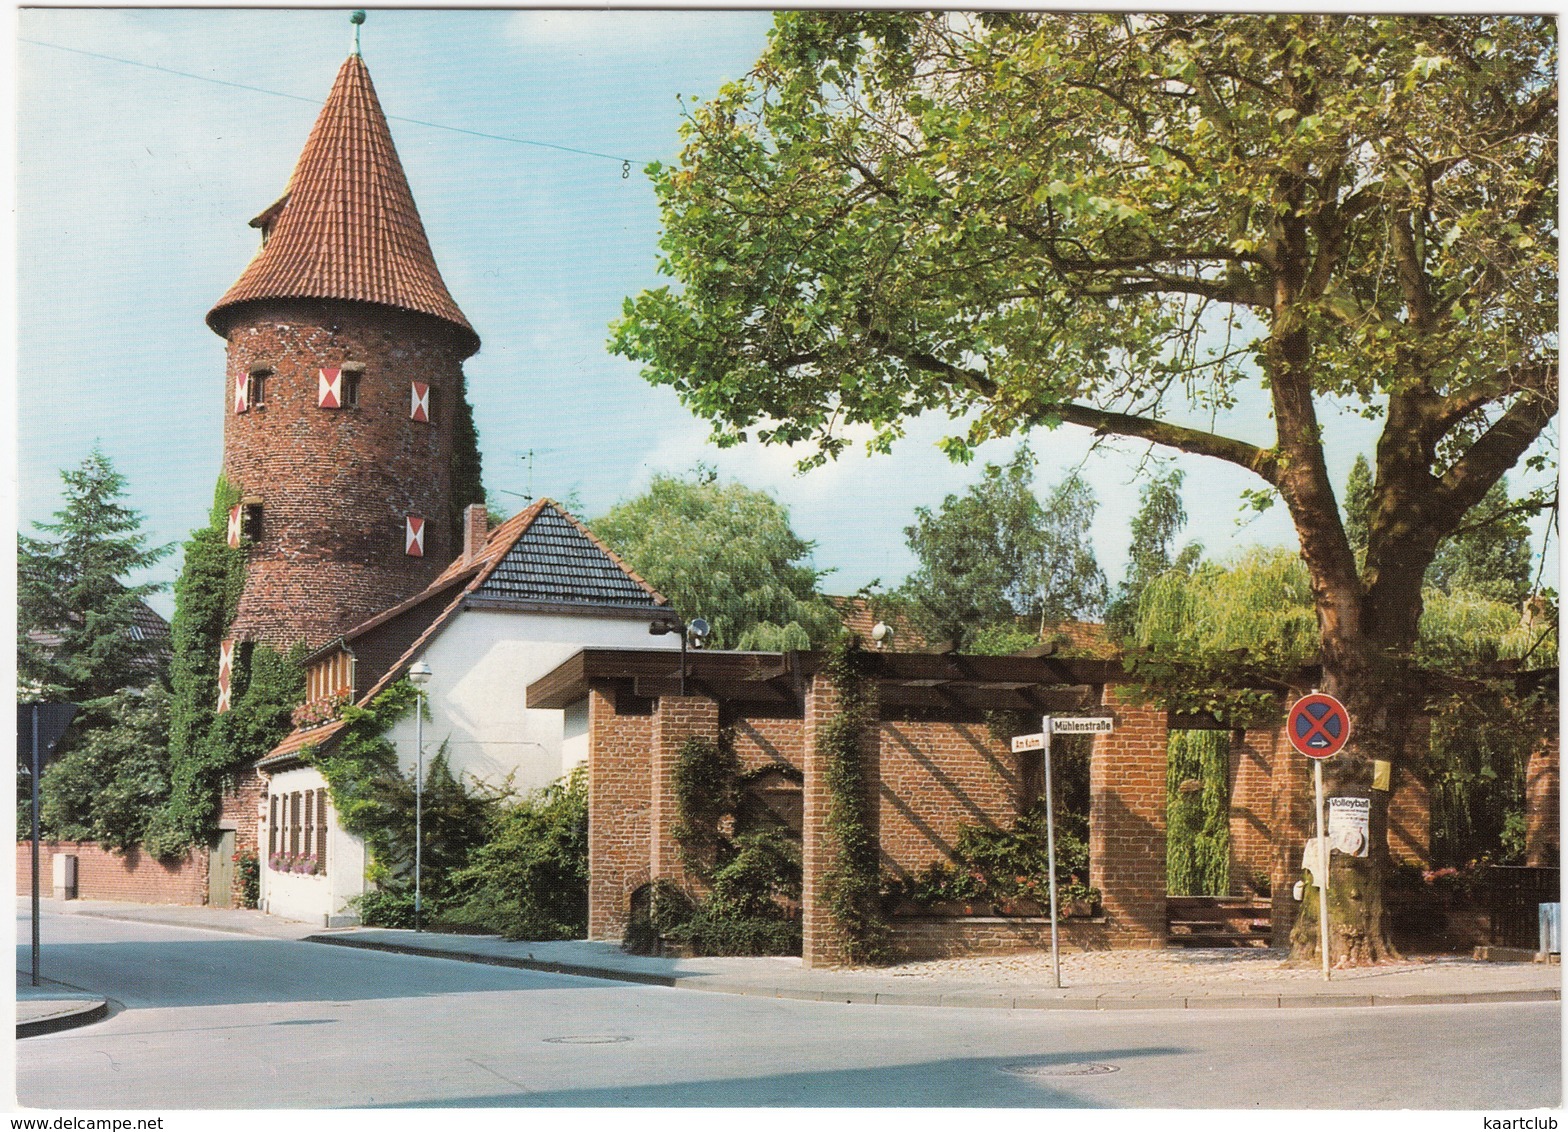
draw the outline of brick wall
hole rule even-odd
[[[952,858],[962,825],[1004,829],[1018,816],[1021,785],[1017,757],[991,736],[985,725],[886,721],[880,723],[880,776],[879,813],[883,870],[901,877],[928,863]]]
[[[1560,749],[1555,737],[1535,749],[1528,761],[1526,771],[1525,815],[1526,819],[1526,865],[1540,867],[1559,867],[1560,857]]]
[[[631,892],[649,880],[650,840],[652,716],[616,716],[613,694],[597,687],[589,695],[589,914],[588,939],[618,941],[625,927]]]
[[[767,767],[787,768],[799,771],[804,763],[803,720],[798,718],[740,718],[730,724],[734,750],[744,772]]]
[[[40,892],[46,897],[52,893],[53,859],[56,854],[76,854],[78,861],[78,898],[157,904],[204,905],[207,899],[208,850],[202,846],[191,850],[183,859],[166,863],[134,849],[122,856],[91,842],[42,841],[40,856]],[[16,858],[16,891],[19,896],[31,896],[31,840],[18,842]]]
[[[1049,918],[996,917],[950,918],[896,918],[892,924],[892,945],[899,957],[908,960],[952,958],[970,955],[996,955],[1027,951],[1049,951],[1051,946]],[[1091,919],[1058,919],[1058,943],[1061,951],[1104,950],[1111,946],[1107,921],[1099,917]]]
[[[1258,887],[1255,877],[1269,884],[1273,866],[1272,808],[1274,763],[1281,755],[1277,747],[1285,740],[1276,728],[1232,732],[1229,756],[1230,795],[1229,829],[1230,839],[1230,891],[1236,894],[1250,893]]]
[[[224,471],[232,482],[263,501],[262,534],[250,550],[245,588],[234,626],[234,635],[285,647],[302,639],[315,646],[424,588],[461,549],[450,508],[450,469],[455,411],[463,395],[461,332],[438,319],[362,304],[339,302],[274,301],[250,304],[231,323],[224,400]],[[363,363],[359,407],[333,410],[318,408],[318,369]],[[263,364],[273,370],[266,384],[265,407],[234,413],[235,382]],[[429,424],[410,420],[410,382],[430,384],[434,417]],[[404,522],[410,513],[428,520],[422,559],[404,553]]]
[[[1101,890],[1107,945],[1127,947],[1163,945],[1165,939],[1166,851],[1166,770],[1168,737],[1165,711],[1124,701],[1113,686],[1106,687],[1101,703],[1116,719],[1113,733],[1095,736],[1090,765],[1090,882]]]
[[[267,779],[252,765],[238,770],[233,788],[224,792],[220,799],[220,824],[225,828],[233,828],[236,832],[236,852],[263,858],[260,842],[260,814],[267,795]],[[235,868],[232,896],[232,907],[243,907],[243,886],[238,868]]]
[[[1427,762],[1430,743],[1430,721],[1423,717],[1412,721],[1407,737],[1403,762],[1393,771],[1392,790],[1388,807],[1388,849],[1394,861],[1407,861],[1425,865],[1430,863],[1431,810],[1429,786],[1421,769]]]

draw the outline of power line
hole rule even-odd
[[[181,71],[157,65],[42,41],[19,38],[18,42],[126,65],[232,88],[308,103],[319,106],[325,103],[321,100]],[[484,132],[395,115],[387,115],[387,119],[486,139],[531,146],[614,161],[622,164],[622,179],[628,179],[633,159],[565,145]]]

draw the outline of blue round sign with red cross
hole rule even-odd
[[[1350,735],[1351,725],[1347,710],[1341,702],[1327,694],[1313,693],[1296,701],[1288,712],[1286,730],[1291,744],[1301,753],[1311,758],[1322,759],[1331,757],[1343,749]]]

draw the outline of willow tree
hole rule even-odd
[[[1063,422],[1227,461],[1256,475],[1258,498],[1282,498],[1295,523],[1321,629],[1325,686],[1346,701],[1357,724],[1353,747],[1329,769],[1337,787],[1368,784],[1372,759],[1404,760],[1401,738],[1416,698],[1409,657],[1421,612],[1421,579],[1440,541],[1536,441],[1556,411],[1557,50],[1551,18],[1149,14],[952,14],[820,11],[782,14],[755,69],[688,115],[679,164],[652,169],[663,212],[662,269],[677,282],[630,299],[612,344],[713,423],[716,439],[808,443],[819,461],[840,452],[853,429],[885,451],[911,417],[934,409],[966,422],[948,448]],[[1330,400],[1381,420],[1364,572],[1348,543],[1324,460],[1322,407]],[[1381,955],[1381,854],[1360,863],[1336,944],[1354,963]],[[1262,388],[1271,408],[1272,436],[1229,436],[1204,425],[1250,385]]]

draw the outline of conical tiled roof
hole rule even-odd
[[[284,196],[251,223],[263,230],[263,247],[245,271],[207,316],[208,326],[224,334],[227,310],[237,304],[258,299],[299,298],[359,300],[432,315],[468,331],[472,351],[479,340],[442,280],[366,66],[356,53],[345,61],[301,155]]]

